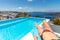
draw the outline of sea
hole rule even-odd
[[[60,18],[60,16],[55,15],[58,14],[60,14],[60,13],[56,12],[26,12],[29,14],[33,17],[35,17],[46,18],[52,20],[55,18],[59,18],[58,17]]]

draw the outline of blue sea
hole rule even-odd
[[[54,13],[50,12],[28,12],[28,15],[29,13],[32,17],[36,17],[45,18],[52,20],[53,20],[53,15],[57,14],[53,12]],[[55,17],[57,17],[56,15]]]

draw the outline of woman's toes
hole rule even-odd
[[[34,36],[34,40],[38,40],[38,37],[34,35],[33,38]]]

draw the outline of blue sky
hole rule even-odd
[[[34,11],[43,12],[60,12],[60,0],[0,0],[0,11],[23,11],[30,12]]]

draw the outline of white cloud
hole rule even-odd
[[[20,10],[24,8],[20,7],[18,7],[19,10],[20,8]]]
[[[34,11],[33,8],[29,7],[21,7],[21,6],[17,8],[16,7],[15,11],[26,12],[30,12]]]
[[[34,1],[32,0],[26,0],[29,1]]]
[[[26,7],[23,9],[27,12],[32,12],[33,10],[34,9],[30,7]]]

